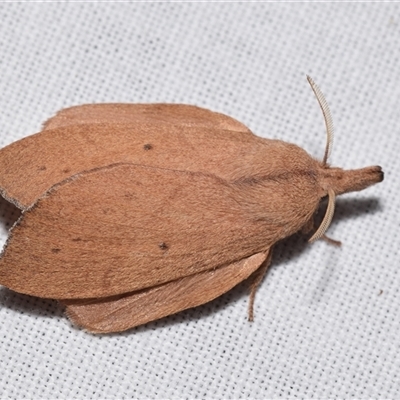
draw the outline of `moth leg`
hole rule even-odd
[[[335,246],[340,247],[342,243],[340,243],[342,242],[331,238],[325,234],[322,237],[322,239],[326,241],[328,243]]]
[[[257,289],[259,285],[263,279],[271,263],[272,255],[272,247],[269,251],[267,258],[251,277],[252,281],[250,287],[250,294],[248,310],[248,320],[252,322],[254,319],[254,308],[255,296]]]
[[[311,217],[304,225],[301,230],[301,231],[303,234],[307,234],[311,232],[314,228],[314,217]]]

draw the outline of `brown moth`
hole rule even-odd
[[[148,105],[112,104],[78,106],[63,110],[45,124],[43,131],[14,143],[0,150],[0,186],[2,196],[22,209],[22,215],[12,228],[0,260],[0,284],[18,292],[45,298],[57,299],[66,306],[67,315],[75,323],[92,332],[101,333],[122,331],[207,302],[221,295],[248,277],[252,279],[248,318],[253,319],[253,304],[256,289],[269,265],[274,244],[300,230],[309,230],[321,199],[328,196],[328,206],[324,219],[309,241],[324,237],[333,215],[336,195],[361,190],[384,179],[379,166],[347,171],[327,165],[333,131],[331,116],[323,95],[313,81],[307,78],[322,108],[327,130],[327,144],[323,161],[317,161],[296,145],[255,136],[241,123],[229,117],[193,106],[161,104]]]

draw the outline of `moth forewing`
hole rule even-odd
[[[148,288],[244,259],[254,254],[265,251],[286,232],[287,227],[282,227],[266,215],[262,218],[255,218],[248,213],[256,211],[254,203],[245,203],[243,195],[239,197],[237,187],[216,176],[126,164],[118,164],[78,175],[55,186],[24,213],[12,230],[0,262],[0,282],[16,291],[41,297],[54,298],[85,298],[106,297]]]

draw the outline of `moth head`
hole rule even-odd
[[[334,214],[336,196],[340,194],[355,191],[363,190],[371,185],[382,181],[384,176],[380,166],[375,166],[354,170],[344,170],[340,168],[329,167],[328,160],[332,148],[334,128],[332,119],[328,104],[323,94],[319,88],[311,78],[307,75],[307,79],[316,97],[324,117],[327,136],[327,140],[323,159],[320,164],[321,168],[320,181],[323,196],[328,195],[328,204],[326,212],[322,222],[317,230],[309,240],[309,242],[313,242],[323,237],[331,222]]]

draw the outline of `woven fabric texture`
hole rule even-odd
[[[306,236],[296,235],[281,242],[275,248],[271,269],[257,292],[254,323],[247,322],[248,286],[246,282],[210,303],[120,334],[94,336],[70,324],[58,302],[21,295],[0,286],[0,399],[112,399],[147,398],[262,399],[270,398],[391,399],[400,398],[400,207],[400,112],[400,6],[388,3],[348,4],[330,3],[147,3],[61,2],[0,3],[0,90],[0,147],[39,131],[43,122],[61,108],[84,103],[117,102],[143,103],[162,102],[193,104],[218,111],[240,120],[258,135],[296,143],[318,159],[324,155],[325,129],[321,113],[306,80],[307,73],[317,82],[329,102],[335,126],[335,138],[330,164],[349,169],[381,164],[385,172],[385,181],[364,191],[339,197],[329,235],[344,242],[340,249],[321,241],[308,246]],[[6,241],[8,230],[21,213],[2,199],[0,206],[2,245]]]

